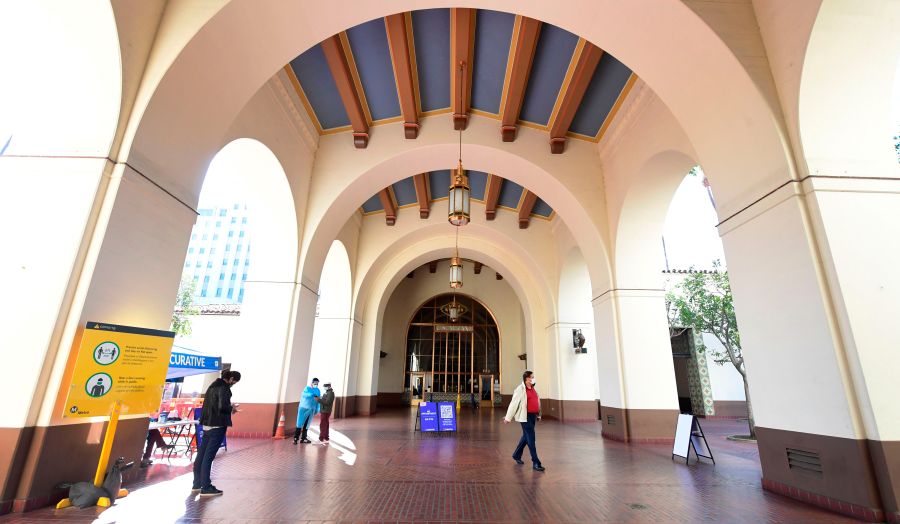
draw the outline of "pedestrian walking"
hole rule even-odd
[[[526,370],[523,374],[523,382],[515,390],[508,409],[503,421],[507,424],[514,420],[521,423],[523,434],[512,456],[518,465],[524,464],[521,458],[526,444],[530,451],[533,469],[541,472],[545,470],[537,454],[536,447],[535,424],[541,417],[540,400],[535,388],[535,380],[533,372]]]
[[[232,426],[232,415],[237,412],[237,405],[231,403],[231,387],[241,379],[241,373],[229,370],[222,373],[221,378],[215,380],[206,391],[199,421],[203,430],[193,468],[193,478],[192,493],[199,492],[201,497],[222,495],[223,491],[211,484],[211,466],[220,447],[225,438],[227,428]]]
[[[325,383],[324,386],[326,390],[323,396],[317,401],[320,405],[320,430],[319,441],[324,444],[328,444],[330,439],[329,433],[330,425],[330,419],[332,412],[335,399],[335,395],[332,388],[331,383]]]
[[[310,386],[307,386],[302,393],[299,405],[296,426],[293,439],[295,446],[298,442],[305,443],[312,443],[307,437],[308,428],[314,415],[319,411],[319,407],[318,399],[322,396],[318,387],[319,381],[317,378],[313,378]]]

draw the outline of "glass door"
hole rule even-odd
[[[425,373],[414,373],[410,375],[410,390],[411,406],[416,407],[422,401],[426,400],[426,392]]]
[[[493,407],[493,375],[483,375],[479,375],[479,382],[478,380],[481,404],[483,407]]]

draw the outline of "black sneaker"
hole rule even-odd
[[[542,465],[538,464],[534,465],[533,466],[533,470],[536,471],[542,472],[546,470],[545,469]]]
[[[311,443],[312,441],[308,439],[303,439],[299,442],[306,444]]]
[[[200,497],[205,497],[218,496],[223,494],[223,491],[218,489],[213,486],[200,490]]]
[[[294,438],[293,441],[293,445],[297,445],[299,440],[300,439]]]
[[[191,489],[191,493],[194,494],[196,494],[200,492],[201,490],[201,488],[199,487],[192,487]]]
[[[515,462],[519,465],[523,465],[524,463],[524,461],[519,458],[513,457],[512,457]]]

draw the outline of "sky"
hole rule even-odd
[[[663,235],[665,242],[665,252],[667,256],[660,261],[661,270],[666,268],[666,258],[670,269],[688,269],[692,266],[697,269],[712,269],[713,260],[721,260],[724,268],[726,264],[721,241],[716,226],[718,219],[706,189],[702,182],[703,178],[702,173],[695,176],[687,176],[677,190],[672,201],[664,224]]]

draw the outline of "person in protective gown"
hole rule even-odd
[[[299,405],[296,426],[293,439],[293,444],[302,443],[312,443],[307,437],[308,428],[314,415],[319,412],[320,406],[317,400],[321,397],[321,393],[318,387],[319,379],[313,378],[310,386],[307,386],[302,393]]]

